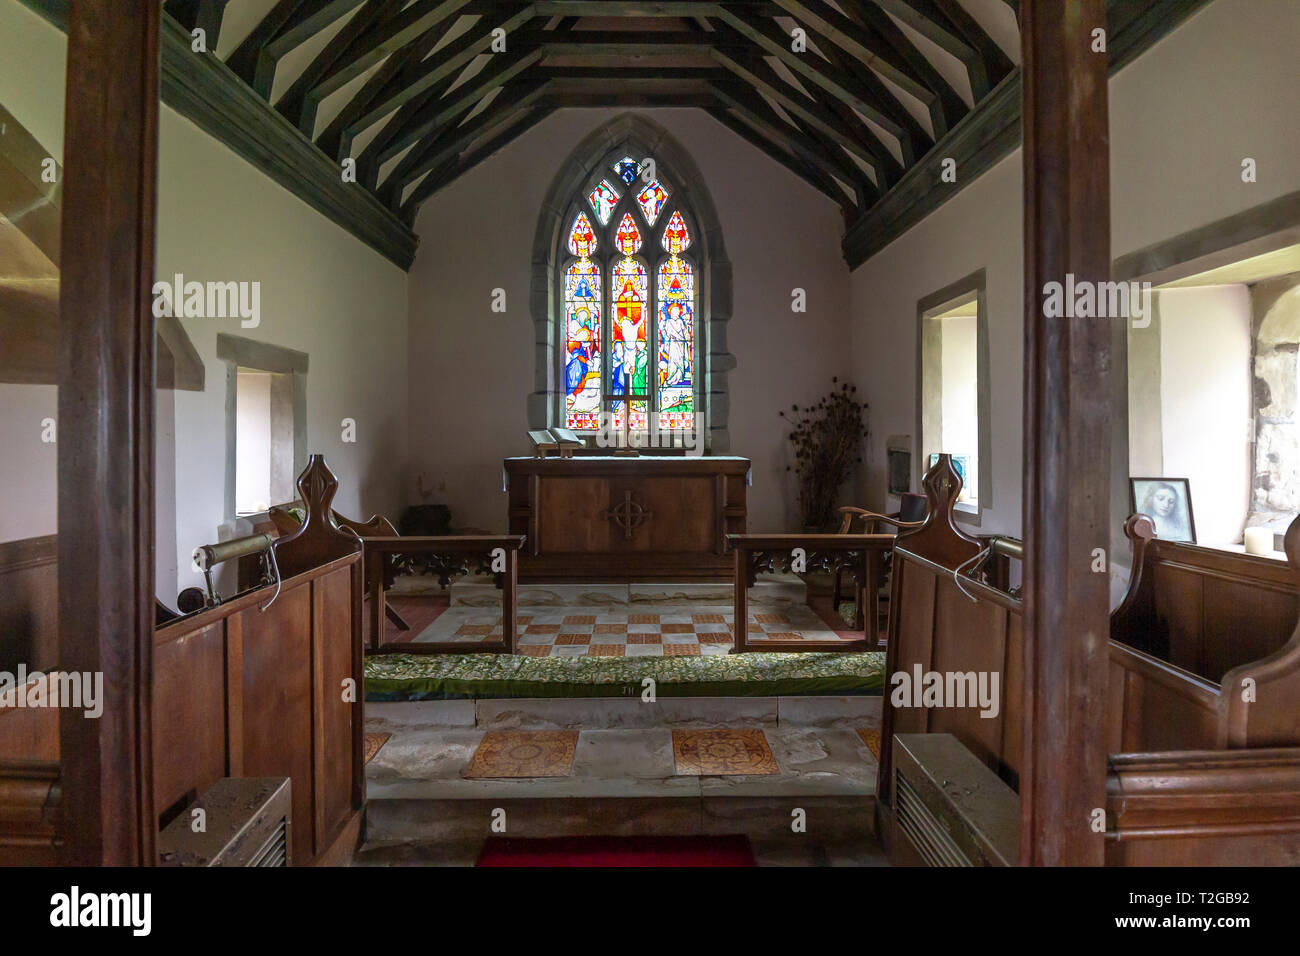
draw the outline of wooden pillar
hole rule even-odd
[[[84,865],[147,865],[156,861],[150,725],[154,583],[154,321],[149,293],[153,282],[157,142],[160,4],[153,0],[79,0],[69,8],[61,279],[61,358],[58,401],[58,545],[60,670],[103,674],[103,715],[93,720],[65,710],[60,723],[65,863]]]
[[[1045,317],[1045,287],[1050,283],[1102,282],[1110,276],[1109,224],[1107,55],[1093,50],[1095,29],[1107,27],[1105,0],[1030,0],[1021,6],[1025,255],[1025,420],[1024,443],[1025,726],[1021,787],[1021,863],[1029,865],[1101,865],[1104,837],[1090,827],[1092,810],[1105,806],[1104,714],[1107,676],[1108,574],[1093,572],[1094,548],[1108,548],[1111,437],[1109,428],[1111,325],[1107,318]]]

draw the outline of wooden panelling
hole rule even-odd
[[[508,495],[509,532],[528,535],[527,551],[521,556],[519,575],[522,582],[549,580],[642,580],[723,579],[730,576],[733,560],[726,552],[725,535],[746,532],[746,478],[751,464],[747,459],[721,456],[696,457],[653,454],[625,456],[580,454],[568,459],[509,458],[504,461]]]
[[[610,483],[604,478],[554,477],[540,482],[538,493],[538,525],[539,547],[551,553],[580,552],[607,552],[611,546],[611,523],[597,517],[610,506]]]
[[[58,618],[57,541],[55,535],[0,543],[0,670],[16,672],[18,664],[25,664],[29,671],[50,669],[57,664]]]
[[[1149,865],[1300,866],[1300,748],[1280,748],[1243,751],[1194,750],[1171,753],[1113,755],[1108,779],[1106,865]]]
[[[244,775],[254,777],[288,776],[292,778],[293,830],[293,852],[295,859],[311,859],[314,848],[313,820],[311,618],[310,585],[284,590],[266,613],[253,606],[239,612],[242,637],[243,738],[240,742]]]
[[[353,627],[351,577],[354,568],[344,566],[317,580],[312,586],[313,615],[312,656],[315,683],[314,758],[315,792],[318,796],[314,821],[317,852],[322,852],[332,834],[343,825],[352,808],[353,742],[354,719],[359,716],[356,702],[364,691],[353,679]],[[351,687],[345,687],[345,681],[351,681]]]
[[[161,814],[186,795],[195,796],[226,774],[225,665],[224,630],[220,622],[193,630],[167,633],[167,639],[155,645],[154,740],[154,782],[155,804]]]

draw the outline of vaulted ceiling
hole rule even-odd
[[[247,28],[233,47],[220,41],[225,0],[169,0],[164,7],[188,29],[202,26],[229,68],[336,162],[355,158],[359,181],[409,223],[423,201],[557,108],[576,106],[688,106],[701,108],[840,204],[849,223],[873,204],[1011,72],[1016,51],[1015,0],[982,3],[985,26],[957,0],[841,0],[697,2],[410,0],[278,0]]]
[[[1006,154],[1019,141],[1018,0],[756,0],[652,2],[616,0],[165,0],[163,95],[171,104],[405,267],[415,252],[410,228],[421,203],[561,107],[698,107],[837,203],[845,216],[844,256],[855,266]],[[1112,71],[1155,41],[1206,0],[1109,0],[1108,54]],[[355,162],[355,184],[366,198],[344,195],[329,181],[349,159]],[[189,40],[199,28],[215,63],[193,56]],[[25,0],[51,16],[57,0]],[[241,94],[225,89],[237,79]]]

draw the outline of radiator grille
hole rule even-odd
[[[287,820],[282,817],[274,830],[261,848],[256,851],[248,865],[252,867],[283,867],[287,865]]]
[[[967,858],[940,822],[929,810],[906,777],[899,775],[897,779],[897,816],[898,824],[927,864],[936,867],[968,867],[974,865]]]

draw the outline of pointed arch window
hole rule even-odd
[[[690,211],[680,206],[660,170],[652,177],[646,164],[625,156],[596,172],[570,208],[566,240],[569,256],[561,264],[563,343],[561,377],[564,387],[561,421],[576,432],[597,433],[605,427],[621,432],[630,407],[630,429],[652,439],[664,434],[703,433],[697,348],[700,338],[696,262],[688,251],[694,242]]]

